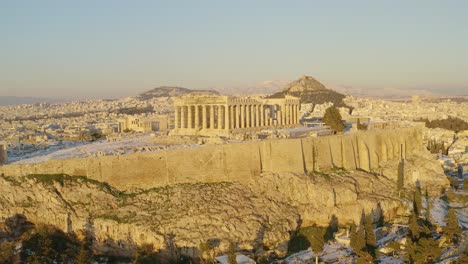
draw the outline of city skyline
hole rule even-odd
[[[381,3],[370,1],[337,4],[299,1],[288,3],[269,1],[222,3],[212,1],[167,3],[148,1],[130,3],[125,1],[75,2],[42,1],[38,2],[5,2],[0,2],[0,32],[4,38],[0,45],[0,71],[0,96],[22,96],[68,98],[115,98],[134,95],[158,86],[179,86],[197,89],[249,86],[271,80],[294,80],[303,75],[311,75],[331,88],[350,87],[366,92],[381,89],[393,91],[428,91],[437,94],[464,95],[468,89],[468,78],[464,72],[468,65],[468,35],[462,26],[468,22],[465,12],[468,5],[461,1],[424,1]]]

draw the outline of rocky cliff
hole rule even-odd
[[[373,174],[362,171],[348,171],[341,169],[336,169],[327,173],[313,172],[307,174],[285,173],[263,173],[257,178],[245,182],[186,183],[148,189],[135,192],[124,192],[104,183],[83,177],[60,175],[34,175],[18,178],[0,176],[0,183],[2,190],[0,197],[0,216],[7,217],[16,214],[25,215],[31,222],[52,224],[67,232],[76,232],[91,224],[96,241],[94,246],[97,251],[113,254],[130,254],[136,245],[151,244],[158,250],[168,250],[170,240],[183,254],[198,255],[198,244],[204,241],[218,241],[220,250],[226,249],[229,240],[239,242],[239,247],[259,254],[266,251],[284,256],[291,233],[300,227],[315,224],[326,226],[332,218],[336,217],[341,225],[358,222],[363,210],[367,213],[382,210],[387,220],[393,219],[406,213],[411,203],[410,192],[415,188],[408,183],[401,198],[397,195],[396,184],[391,172],[389,176]],[[430,183],[439,188],[445,184],[443,178],[438,178],[437,172],[427,169],[423,173],[435,179]]]
[[[342,225],[359,221],[363,209],[366,213],[382,210],[387,220],[404,215],[411,204],[411,193],[417,184],[434,195],[449,185],[441,168],[423,148],[420,129],[412,128],[385,132],[373,131],[343,136],[255,142],[167,152],[141,156],[124,156],[106,165],[103,159],[81,159],[32,165],[2,167],[4,175],[0,177],[0,217],[5,218],[17,214],[24,214],[31,222],[52,224],[66,231],[72,232],[91,225],[96,241],[95,248],[101,252],[129,254],[135,246],[150,243],[158,250],[167,250],[171,243],[184,253],[196,256],[198,245],[204,241],[219,241],[220,250],[225,249],[229,240],[238,242],[240,248],[259,253],[269,251],[281,255],[285,254],[291,233],[301,226],[314,224],[325,225],[335,216]],[[404,175],[405,188],[399,196],[396,186],[398,168],[401,158],[405,158]],[[73,172],[76,176],[46,174],[52,172],[58,173],[67,171]],[[27,175],[31,173],[44,173],[37,175]]]

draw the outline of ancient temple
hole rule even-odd
[[[242,133],[259,130],[267,128],[280,128],[295,127],[299,125],[299,119],[300,99],[292,96],[286,96],[285,98],[263,99],[247,98],[228,96],[223,96],[208,94],[188,94],[174,99],[175,117],[173,134],[184,135],[227,136],[234,133]]]

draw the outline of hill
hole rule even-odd
[[[219,94],[218,92],[211,90],[194,90],[186,88],[180,87],[161,86],[145,92],[139,95],[138,98],[143,100],[147,100],[152,98],[165,97],[175,97],[180,96],[191,93],[204,93]]]
[[[289,84],[281,91],[269,96],[269,98],[281,98],[287,95],[295,96],[300,98],[302,103],[322,104],[328,102],[332,102],[338,107],[348,107],[343,101],[345,95],[339,93],[332,90],[328,89],[321,83],[312,77],[308,76],[304,76],[299,79]]]

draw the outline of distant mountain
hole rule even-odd
[[[180,96],[191,93],[200,93],[219,94],[218,92],[211,90],[194,90],[186,88],[181,87],[177,87],[161,86],[162,87],[155,88],[139,95],[138,98],[142,99],[143,100],[147,100],[152,98],[165,97],[175,97]]]
[[[44,98],[26,97],[6,96],[0,96],[0,106],[17,105],[23,104],[27,104],[44,103],[44,102],[49,103],[63,102],[65,100],[49,98]]]
[[[339,93],[332,90],[328,89],[321,83],[312,77],[308,76],[304,76],[299,79],[290,83],[281,91],[273,94],[268,98],[281,98],[287,95],[295,96],[300,98],[302,103],[322,104],[328,102],[332,102],[335,106],[340,107],[349,107],[343,101],[345,95]]]

